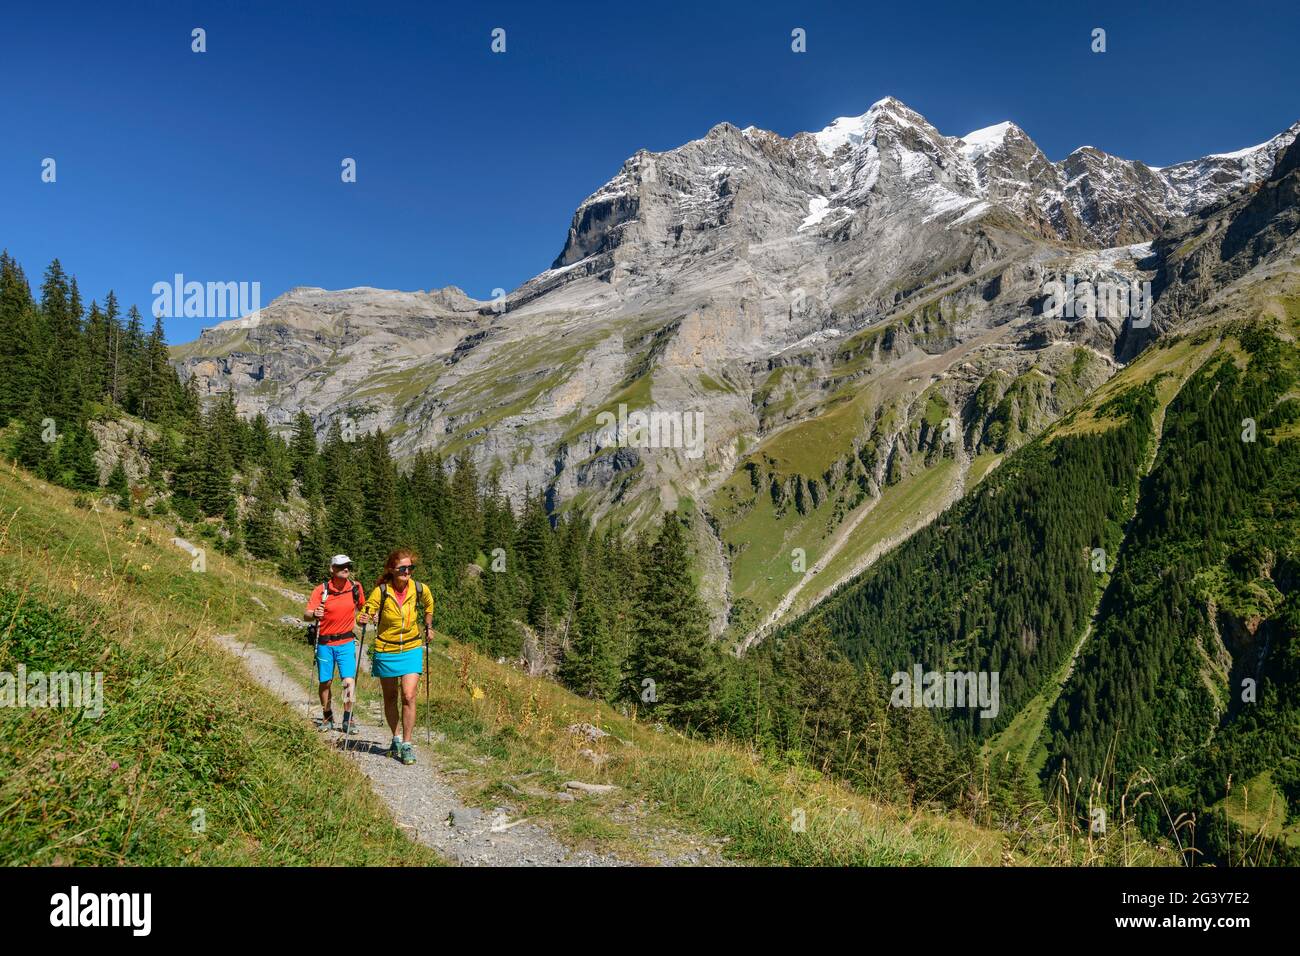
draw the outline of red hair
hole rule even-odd
[[[385,584],[392,586],[395,582],[396,573],[395,568],[402,563],[403,558],[409,559],[409,563],[417,563],[419,554],[408,548],[399,548],[389,553],[385,560],[384,569],[376,584],[376,588]]]

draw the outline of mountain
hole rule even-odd
[[[692,514],[701,585],[717,631],[750,638],[850,578],[973,487],[1007,454],[1077,406],[1174,319],[1164,313],[1143,333],[1103,307],[1095,318],[1061,319],[1043,314],[1044,284],[1068,276],[1124,284],[1154,278],[1151,242],[1178,217],[1199,214],[1260,183],[1300,124],[1255,148],[1156,169],[1085,147],[1053,164],[1014,123],[949,137],[893,97],[815,132],[789,136],[724,123],[675,150],[638,153],[578,207],[553,265],[497,302],[474,301],[455,288],[432,292],[295,289],[249,317],[220,324],[171,353],[181,373],[208,395],[232,390],[240,408],[282,426],[303,409],[324,429],[331,418],[346,414],[362,430],[384,428],[401,457],[425,448],[470,457],[483,472],[495,468],[508,495],[542,487],[554,513],[578,507],[599,520],[643,527],[665,506]],[[647,446],[645,433],[610,427],[637,410],[656,413],[672,448]]]
[[[1290,145],[1264,180],[1167,227],[1151,244],[1158,290],[1152,325],[1170,330],[1071,412],[1007,460],[999,472],[788,630],[820,622],[848,653],[882,671],[973,670],[1000,674],[1000,710],[988,720],[964,708],[948,712],[952,733],[1002,757],[1043,794],[1063,791],[1081,816],[1098,809],[1136,821],[1147,834],[1179,839],[1174,820],[1196,820],[1198,859],[1235,862],[1252,839],[1283,861],[1300,859],[1300,755],[1294,731],[1300,712],[1300,400],[1300,145]]]

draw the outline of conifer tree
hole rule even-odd
[[[43,387],[47,351],[45,347],[45,323],[43,315],[36,309],[28,284],[20,266],[5,252],[0,254],[0,340],[5,344],[0,350],[0,424],[24,414],[33,392]]]
[[[569,648],[560,666],[559,677],[574,692],[591,699],[607,699],[616,691],[619,677],[618,663],[615,657],[606,609],[598,594],[593,591],[588,575],[584,573],[580,577],[576,598],[575,619]]]
[[[45,461],[51,452],[51,443],[44,440],[48,433],[47,426],[46,401],[39,390],[33,390],[20,419],[15,447],[15,456],[20,464],[29,469],[43,474]]]
[[[713,724],[718,714],[720,679],[716,650],[710,642],[707,617],[689,573],[689,557],[680,518],[674,513],[668,513],[644,563],[644,580],[636,605],[636,643],[627,669],[625,690],[651,717],[699,730]]]
[[[129,482],[122,463],[119,459],[109,476],[106,485],[106,489],[116,496],[117,506],[124,510],[131,510],[131,496]]]
[[[281,557],[284,550],[281,527],[276,517],[275,496],[266,488],[264,481],[259,483],[244,525],[244,540],[248,551],[253,557],[263,559],[275,559]]]

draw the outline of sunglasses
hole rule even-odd
[[[335,571],[351,571],[354,567],[350,564],[335,566]]]
[[[410,573],[414,570],[415,566],[414,564],[409,564],[407,565],[400,565],[395,567],[394,570],[397,573]]]

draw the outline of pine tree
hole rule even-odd
[[[153,327],[145,343],[141,364],[142,384],[140,402],[140,416],[153,421],[164,422],[175,410],[178,385],[175,372],[170,365],[161,316],[155,318]]]
[[[365,534],[361,495],[361,481],[353,444],[344,442],[339,424],[336,419],[330,425],[323,452],[322,469],[326,515],[327,546],[331,554],[346,553],[353,557],[360,577],[366,581],[377,577],[382,567],[372,558],[367,558],[363,540]]]
[[[118,507],[129,511],[131,507],[131,494],[128,479],[120,458],[110,474],[106,484],[106,490],[115,495]]]
[[[300,411],[294,416],[293,431],[289,449],[289,461],[293,478],[299,482],[301,495],[305,498],[310,498],[320,492],[320,482],[318,464],[318,450],[312,418],[304,411]]]
[[[80,376],[78,357],[80,346],[79,316],[74,316],[70,295],[70,285],[59,261],[55,259],[47,269],[42,286],[40,309],[48,335],[47,339],[48,355],[42,363],[44,371],[41,387],[46,401],[63,416],[74,416],[80,413],[77,384]]]
[[[564,587],[562,573],[556,552],[556,541],[546,513],[544,496],[540,493],[528,496],[517,530],[515,550],[519,558],[520,568],[527,583],[527,592],[520,597],[525,603],[528,621],[533,627],[544,628],[553,626],[563,615],[567,608],[569,595]]]
[[[618,664],[614,653],[607,615],[603,603],[592,590],[585,573],[580,579],[577,591],[575,617],[572,640],[559,669],[559,678],[574,692],[588,698],[605,699],[613,695],[617,687],[619,676]]]
[[[644,581],[636,607],[636,643],[627,669],[625,689],[653,718],[696,729],[709,727],[718,717],[720,679],[716,651],[709,638],[707,617],[690,576],[690,562],[680,518],[674,513],[668,513],[645,561]]]
[[[109,332],[108,321],[94,300],[86,319],[84,359],[85,369],[83,378],[86,398],[90,401],[101,402],[110,398],[109,390],[107,386],[107,366],[105,361],[109,348]]]
[[[486,572],[484,585],[486,598],[484,611],[487,619],[484,652],[490,656],[517,659],[521,653],[522,634],[519,622],[520,616],[514,594],[512,571],[508,569],[504,572]]]
[[[298,551],[303,574],[310,580],[315,580],[317,576],[325,574],[329,566],[329,561],[333,554],[329,547],[330,539],[324,499],[318,494],[309,499],[307,527],[300,538]]]
[[[50,433],[51,426],[46,411],[46,401],[38,390],[33,390],[20,419],[15,447],[15,457],[21,465],[35,472],[43,473],[45,463],[51,452],[52,443],[45,440]]]
[[[43,464],[43,477],[69,488],[80,490],[91,490],[98,487],[98,468],[94,460],[97,444],[83,421],[73,420],[58,438],[52,454],[46,458]]]
[[[124,407],[133,414],[140,414],[140,406],[146,389],[147,371],[144,360],[145,356],[145,341],[141,316],[137,307],[132,305],[128,311],[128,318],[119,353],[119,364]]]
[[[110,290],[107,295],[104,314],[105,332],[104,350],[101,357],[104,383],[111,403],[115,405],[121,404],[123,400],[123,378],[121,368],[121,360],[122,342],[125,331],[121,323],[118,303],[114,291]]]
[[[244,542],[236,504],[232,494],[223,516],[221,529],[222,535],[218,540],[218,550],[225,554],[235,556],[240,555],[244,548]]]
[[[196,448],[197,457],[193,462],[193,470],[197,478],[196,499],[203,512],[211,516],[224,515],[233,507],[234,497],[232,488],[233,466],[229,443],[223,440],[216,416],[212,415],[205,419],[201,433],[201,439]]]
[[[20,415],[26,410],[33,391],[41,390],[45,381],[45,366],[48,356],[46,329],[44,317],[36,308],[25,277],[17,263],[5,252],[0,254],[0,340],[5,344],[0,350],[0,424]]]
[[[273,559],[280,558],[284,550],[281,527],[277,519],[273,492],[266,488],[265,481],[258,483],[253,502],[244,523],[244,539],[247,550],[253,557],[263,559]]]
[[[360,440],[356,459],[360,470],[363,534],[355,546],[361,559],[369,566],[379,568],[387,552],[396,544],[400,530],[400,517],[397,470],[389,451],[387,438],[380,430]]]

